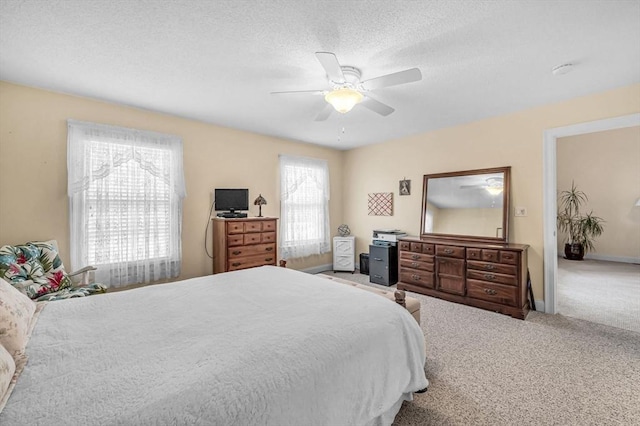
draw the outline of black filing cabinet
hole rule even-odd
[[[387,246],[377,245],[369,245],[369,270],[370,282],[389,286],[397,283],[398,279],[398,270],[397,247],[391,245]]]

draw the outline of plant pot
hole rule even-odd
[[[565,258],[571,260],[583,260],[584,254],[584,248],[582,244],[578,243],[571,244],[567,243],[564,250],[565,254]]]

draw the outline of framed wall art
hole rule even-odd
[[[408,180],[404,179],[399,181],[399,195],[403,196],[404,195],[410,195],[411,191],[411,180]]]
[[[368,193],[368,215],[373,216],[393,216],[393,193],[389,192],[383,193]]]

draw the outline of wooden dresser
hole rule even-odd
[[[498,312],[524,320],[530,308],[527,296],[527,253],[528,245],[512,244],[498,244],[446,239],[407,237],[400,240],[399,247],[399,270],[400,280],[398,288]]]
[[[263,218],[265,217],[229,219],[216,217],[212,219],[213,227],[213,272],[217,273],[243,269],[265,265],[276,265],[277,257],[277,218]]]

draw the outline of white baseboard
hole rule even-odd
[[[640,258],[620,256],[603,255],[599,254],[589,253],[584,256],[585,259],[594,260],[608,261],[625,263],[640,264]]]
[[[545,304],[544,300],[535,300],[535,307],[537,312],[545,312]]]
[[[323,264],[325,265],[321,265],[301,270],[303,272],[309,273],[311,274],[315,274],[326,271],[331,270],[333,270],[333,264]]]

